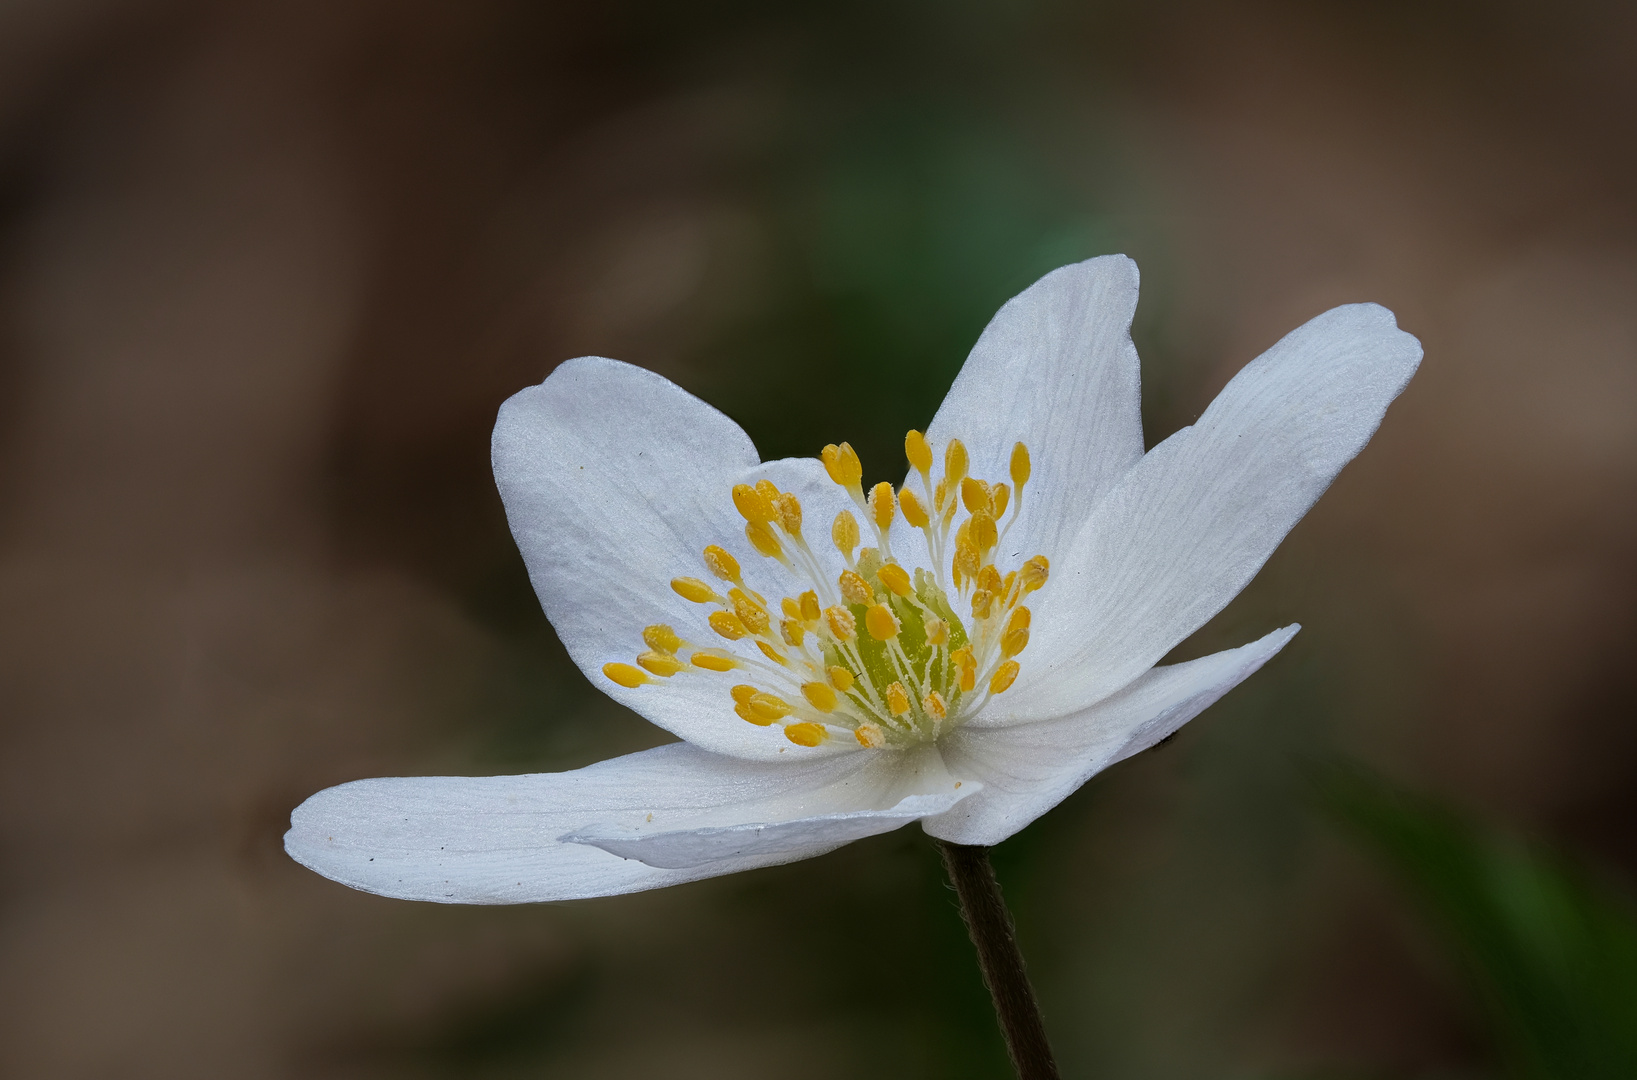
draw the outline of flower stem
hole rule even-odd
[[[1019,1080],[1059,1080],[1059,1074],[1049,1045],[1040,1011],[1015,937],[1012,919],[1001,893],[986,847],[937,842],[947,873],[959,898],[962,914],[978,956],[981,972],[990,993],[1011,1060]]]

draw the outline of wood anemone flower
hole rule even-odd
[[[1101,770],[1165,738],[1259,668],[1296,634],[1295,624],[1238,648],[1167,667],[1155,663],[1232,600],[1370,435],[1417,368],[1423,350],[1376,304],[1338,306],[1290,333],[1231,380],[1199,420],[1144,453],[1139,413],[1139,363],[1129,332],[1139,287],[1135,263],[1113,255],[1057,269],[1005,305],[984,332],[927,430],[907,435],[905,482],[864,487],[861,461],[845,442],[817,457],[762,462],[749,437],[727,417],[658,375],[602,357],[571,360],[503,405],[493,436],[493,468],[513,532],[546,613],[574,661],[602,690],[682,741],[560,774],[364,779],[318,792],[295,810],[284,844],[294,859],[337,882],[382,895],[439,902],[514,903],[619,894],[805,858],[917,820],[932,837],[960,845],[992,845],[1024,828]]]

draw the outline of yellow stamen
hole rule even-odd
[[[804,696],[813,707],[821,712],[828,713],[834,711],[837,705],[837,696],[835,690],[828,685],[820,682],[809,682],[802,685],[801,689]]]
[[[878,570],[876,576],[878,581],[893,593],[901,597],[908,597],[913,590],[909,573],[897,564],[885,564]]]
[[[986,590],[994,594],[1000,594],[1003,589],[1003,580],[997,570],[991,563],[981,568],[976,576],[975,583],[976,587]]]
[[[881,482],[873,487],[868,498],[868,506],[876,527],[884,531],[890,528],[896,511],[895,493],[891,483]]]
[[[737,582],[740,577],[741,571],[736,559],[729,552],[717,545],[709,545],[704,550],[703,556],[707,569],[722,580]]]
[[[682,646],[682,641],[671,626],[661,624],[655,624],[644,628],[643,637],[646,644],[656,651],[667,654],[674,653]]]
[[[790,597],[786,597],[781,600],[781,611],[788,618],[798,620],[802,619],[802,615],[800,605],[798,601]]]
[[[759,635],[767,633],[770,627],[770,618],[768,612],[741,589],[733,588],[729,594],[735,613],[743,624],[751,633]]]
[[[988,590],[980,588],[974,591],[971,601],[973,617],[977,619],[988,619],[992,612],[992,606],[994,594]]]
[[[874,723],[866,722],[859,725],[854,733],[857,741],[866,748],[878,748],[885,745],[886,740],[882,729]]]
[[[830,684],[838,691],[844,693],[850,690],[854,684],[854,677],[848,669],[838,666],[831,666],[826,670]]]
[[[962,502],[968,512],[974,514],[991,512],[990,489],[984,481],[971,477],[966,477],[961,481],[960,488]]]
[[[691,577],[679,577],[673,579],[671,583],[673,590],[686,599],[695,603],[704,603],[720,599],[717,593],[706,583],[699,579]]]
[[[948,623],[940,619],[931,619],[926,622],[925,626],[927,643],[932,646],[946,645],[950,638],[950,629]]]
[[[739,683],[731,688],[730,695],[737,704],[748,704],[758,691],[754,686]]]
[[[799,599],[801,617],[808,622],[815,622],[821,617],[821,607],[814,591],[809,590],[802,593]]]
[[[909,464],[924,476],[928,474],[933,462],[933,454],[931,448],[924,435],[919,430],[911,430],[905,436],[905,452]]]
[[[747,523],[745,529],[746,537],[755,549],[761,554],[770,558],[780,558],[783,553],[781,544],[774,533],[765,524],[753,521]]]
[[[1030,631],[1026,628],[1008,630],[1002,637],[1001,642],[1002,655],[1009,658],[1013,657],[1021,653],[1027,647]]]
[[[837,638],[843,641],[852,640],[856,635],[856,619],[850,611],[839,605],[834,605],[826,610],[824,614],[831,633]]]
[[[725,611],[716,611],[709,616],[709,624],[713,630],[721,636],[730,640],[736,640],[745,636],[747,632],[742,622],[735,614]]]
[[[783,666],[788,666],[788,661],[786,657],[770,644],[768,642],[758,640],[756,644],[762,653],[769,659]]]
[[[794,710],[790,704],[777,696],[766,692],[755,692],[745,703],[752,712],[770,721],[780,719],[790,714]]]
[[[748,522],[765,524],[774,520],[776,516],[776,510],[764,492],[748,484],[738,484],[732,488],[732,498],[736,508]],[[774,489],[775,499],[778,492]]]
[[[859,530],[857,522],[851,512],[844,510],[838,514],[833,523],[831,533],[833,543],[842,554],[850,559],[853,550],[859,543]]]
[[[671,654],[653,651],[648,651],[639,655],[637,659],[641,667],[654,674],[667,678],[684,669],[686,665]]]
[[[805,637],[806,630],[802,622],[796,619],[787,618],[781,621],[780,627],[781,637],[786,644],[794,648],[800,648]]]
[[[755,725],[765,727],[770,725],[773,721],[757,714],[747,704],[739,703],[734,706],[735,713],[743,719]]]
[[[828,474],[835,483],[844,487],[856,487],[860,484],[862,474],[861,463],[856,453],[848,443],[843,442],[838,446],[833,444],[825,446],[820,456]]]
[[[801,532],[803,518],[801,505],[798,498],[792,493],[785,493],[780,495],[777,503],[780,524],[788,534],[795,536]]]
[[[1025,562],[1021,569],[1022,591],[1026,595],[1039,589],[1046,584],[1049,574],[1049,560],[1043,555],[1036,555]]]
[[[922,705],[927,714],[938,720],[945,720],[948,714],[947,705],[941,694],[935,690],[930,692],[923,698]]]
[[[924,506],[914,492],[906,486],[898,492],[899,505],[905,519],[913,528],[925,528],[929,522],[929,517]]]
[[[886,604],[876,603],[867,610],[865,619],[866,627],[873,639],[880,641],[886,641],[897,637],[900,629],[900,621]]]
[[[775,516],[769,520],[776,520],[780,493],[776,486],[769,480],[764,478],[757,481],[755,485],[756,492],[760,495]]]
[[[990,492],[992,511],[997,520],[1003,516],[1009,503],[1010,495],[1010,488],[1004,483],[997,483],[992,487]]]
[[[952,483],[957,484],[967,475],[969,464],[969,457],[963,443],[958,439],[953,439],[946,445],[945,462],[945,475]]]
[[[1013,612],[1008,620],[1007,631],[1010,632],[1021,629],[1028,629],[1032,623],[1032,613],[1028,607],[1018,607]]]
[[[692,654],[689,661],[692,665],[707,670],[721,672],[731,670],[739,666],[738,661],[732,658],[715,653],[699,651]]]
[[[974,688],[976,676],[976,660],[971,645],[964,645],[950,654],[951,663],[960,669],[960,689],[964,692],[969,692]]]
[[[823,743],[828,736],[828,732],[822,725],[811,722],[801,722],[788,725],[783,729],[786,737],[792,742],[802,746],[813,747]]]
[[[985,511],[978,511],[969,519],[970,529],[970,539],[979,551],[987,551],[993,548],[998,541],[998,533],[993,517]]]
[[[1031,474],[1031,465],[1029,451],[1023,442],[1019,441],[1015,444],[1011,455],[1010,466],[1010,477],[1020,491],[1027,482]]]
[[[853,570],[845,570],[839,575],[838,582],[841,594],[848,603],[857,604],[869,604],[873,598],[873,591],[861,575]]]
[[[895,681],[888,686],[886,693],[887,704],[892,715],[899,716],[908,712],[911,707],[910,699],[902,683]]]
[[[1007,660],[996,671],[989,683],[989,691],[993,694],[1000,694],[1007,690],[1014,682],[1021,667],[1016,660]]]
[[[603,672],[609,679],[626,688],[635,688],[650,681],[648,675],[638,668],[632,665],[623,663],[606,663],[603,668]]]

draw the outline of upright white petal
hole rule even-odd
[[[1133,260],[1119,255],[1096,258],[1054,270],[1005,304],[986,327],[929,427],[928,435],[938,455],[950,437],[961,437],[970,452],[972,475],[1009,484],[1010,457],[1016,441],[1026,442],[1032,457],[1032,475],[1026,489],[1025,508],[1007,542],[1025,558],[1043,552],[1055,561],[1108,489],[1142,457],[1139,360],[1129,332],[1138,297],[1139,272]]]
[[[917,769],[901,754],[875,754],[802,761],[754,762],[714,755],[681,742],[602,762],[574,772],[492,777],[383,778],[357,781],[321,791],[296,808],[284,845],[291,856],[313,870],[353,888],[392,897],[454,903],[515,903],[588,897],[637,891],[810,857],[866,835],[888,831],[926,813],[943,811],[982,785],[956,786],[941,768]]]
[[[1098,772],[1163,740],[1247,678],[1290,641],[1300,627],[1294,624],[1247,645],[1177,665],[1154,668],[1119,693],[1081,712],[1060,718],[1005,727],[967,726],[947,737],[942,745],[947,768],[982,781],[982,790],[944,814],[926,819],[922,825],[930,835],[957,843],[991,845],[1008,838],[1058,804]]]
[[[713,608],[684,601],[668,585],[677,575],[709,578],[700,558],[706,544],[719,544],[738,557],[750,586],[772,597],[782,596],[782,569],[753,553],[731,498],[732,486],[768,475],[783,488],[799,490],[821,537],[844,495],[826,480],[818,461],[795,459],[761,464],[750,438],[726,416],[657,374],[612,360],[585,357],[561,364],[543,383],[515,394],[500,410],[492,440],[493,467],[510,525],[546,614],[570,655],[597,687],[660,726],[704,748],[738,756],[765,759],[821,755],[859,749],[849,740],[832,740],[818,748],[795,747],[775,728],[756,727],[734,717],[728,689],[745,675],[692,670],[632,690],[617,685],[601,673],[606,662],[630,662],[643,650],[642,629],[651,623],[671,624],[684,637],[703,645],[722,645],[705,622]]]
[[[1025,672],[1016,687],[990,706],[1001,717],[1042,719],[1072,713],[1130,683],[1226,605],[1254,576],[1289,531],[1376,431],[1388,406],[1412,377],[1423,353],[1417,339],[1397,329],[1392,313],[1372,303],[1334,308],[1291,333],[1234,377],[1198,421],[1154,448],[1107,495],[1060,561],[1054,561],[1051,583],[1039,594]]]

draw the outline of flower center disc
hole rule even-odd
[[[769,481],[737,485],[730,495],[746,522],[745,537],[757,554],[780,563],[798,585],[775,606],[745,585],[737,559],[718,544],[703,549],[704,567],[720,586],[696,577],[673,578],[672,588],[690,602],[715,608],[703,621],[722,643],[704,646],[685,639],[670,625],[654,624],[642,631],[647,649],[631,664],[611,661],[602,668],[608,678],[629,689],[696,669],[711,672],[745,671],[747,680],[730,688],[733,712],[758,727],[779,725],[790,742],[812,747],[837,734],[849,735],[866,748],[902,747],[935,739],[1014,684],[1029,637],[1031,613],[1021,600],[1047,583],[1050,562],[1040,554],[1003,573],[994,563],[1002,539],[1021,514],[1031,463],[1024,443],[1015,444],[1010,463],[1011,486],[968,476],[968,453],[958,438],[945,446],[943,475],[933,484],[933,450],[919,431],[906,435],[906,457],[920,478],[920,492],[880,482],[865,495],[859,458],[848,444],[826,446],[821,458],[831,479],[847,491],[877,543],[862,547],[858,517],[843,509],[832,522],[829,538],[847,566],[832,582],[804,537],[801,502]],[[906,567],[892,554],[891,529],[899,521],[924,533],[933,568]]]

